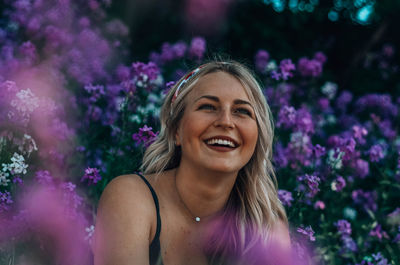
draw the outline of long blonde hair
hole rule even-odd
[[[243,65],[234,61],[214,61],[205,64],[195,70],[195,74],[188,78],[189,74],[181,78],[169,92],[166,97],[160,113],[161,129],[157,140],[149,146],[144,155],[142,169],[145,174],[159,174],[165,170],[175,168],[179,166],[181,151],[174,143],[176,131],[185,109],[185,98],[195,86],[196,82],[207,74],[217,72],[226,72],[239,80],[245,89],[249,99],[253,104],[258,127],[258,138],[254,154],[246,165],[239,171],[237,179],[225,208],[226,222],[231,223],[222,225],[223,232],[210,239],[214,255],[231,255],[235,252],[239,256],[246,253],[256,242],[268,242],[273,227],[279,222],[287,223],[287,218],[283,207],[277,196],[277,185],[275,173],[271,162],[272,156],[272,147],[274,131],[271,113],[260,86],[251,71]],[[179,86],[179,93],[175,94]]]

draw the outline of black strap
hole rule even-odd
[[[152,242],[152,243],[159,239],[159,237],[161,229],[161,220],[160,215],[158,198],[154,190],[151,185],[143,175],[138,172],[135,172],[135,175],[136,174],[142,178],[142,179],[146,184],[150,190],[155,204],[157,217],[157,222],[156,233]]]

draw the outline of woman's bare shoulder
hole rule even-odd
[[[140,264],[146,261],[148,248],[154,229],[156,217],[154,202],[150,190],[142,179],[138,175],[128,175],[118,176],[109,183],[104,190],[99,202],[96,221],[96,226],[95,245],[97,257],[108,262],[97,262],[94,264],[124,264],[133,260]]]

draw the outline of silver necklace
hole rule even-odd
[[[192,212],[183,200],[181,196],[177,187],[176,176],[176,171],[175,174],[175,180],[173,181],[175,181],[174,185],[175,183],[175,188],[178,195],[179,199],[182,203],[186,209],[187,211],[196,222],[200,222],[201,218],[200,217],[193,214]]]

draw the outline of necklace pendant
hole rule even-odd
[[[195,217],[195,221],[198,222],[200,222],[200,217]]]

